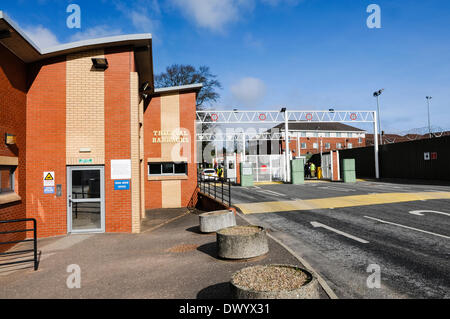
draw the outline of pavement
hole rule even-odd
[[[360,181],[354,184],[334,183],[310,183],[303,185],[261,185],[247,188],[237,187],[233,188],[232,203],[249,222],[259,224],[271,230],[271,235],[309,263],[314,270],[323,278],[339,298],[450,298],[450,193],[450,186],[434,183],[409,183],[405,181]],[[372,285],[377,276],[380,280],[380,286]]]
[[[0,299],[23,298],[76,299],[83,298],[96,299],[111,298],[126,299],[130,298],[171,299],[215,299],[230,298],[229,281],[233,273],[247,266],[263,264],[289,264],[304,267],[300,261],[288,250],[274,240],[269,239],[269,253],[264,256],[242,261],[230,261],[219,259],[216,253],[216,234],[200,234],[198,227],[198,211],[192,213],[183,208],[176,210],[161,210],[148,212],[147,219],[143,221],[143,231],[139,234],[119,234],[115,233],[75,235],[43,239],[39,240],[40,259],[39,270],[35,272],[29,267],[24,269],[0,268]],[[74,278],[74,269],[80,269],[81,288],[68,288],[67,282]],[[237,217],[238,224],[247,224],[244,219]],[[328,299],[326,292],[321,290],[322,298]]]

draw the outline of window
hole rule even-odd
[[[338,149],[342,149],[342,143],[336,143],[336,148]]]
[[[14,192],[14,175],[15,167],[13,166],[0,166],[0,194],[12,192]]]
[[[150,163],[149,166],[149,175],[154,175],[152,176],[159,175],[187,175],[188,170],[187,167],[187,163],[178,163],[167,162],[163,163]]]
[[[313,143],[313,147],[314,149],[318,149],[318,143]]]
[[[362,137],[358,138],[358,143],[361,144],[362,144],[362,138],[360,138]]]
[[[325,149],[330,149],[331,148],[331,144],[329,143],[325,143]]]
[[[336,133],[336,137],[342,137],[342,133],[338,132]]]
[[[348,149],[352,149],[353,147],[352,143],[348,143],[347,146]]]
[[[306,137],[306,132],[300,132],[300,137]]]
[[[306,149],[307,148],[307,144],[305,143],[301,143],[301,149]]]
[[[331,136],[330,132],[326,132],[324,135],[326,136],[324,137],[330,137]]]

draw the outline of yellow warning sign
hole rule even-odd
[[[44,172],[43,177],[43,181],[44,187],[51,187],[55,186],[55,173],[53,172],[47,171],[49,172]]]

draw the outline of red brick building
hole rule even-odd
[[[316,123],[300,122],[288,123],[289,139],[289,149],[294,157],[304,156],[308,154],[314,154],[322,152],[328,152],[336,150],[348,149],[366,146],[366,131],[352,126],[341,123],[329,122]],[[280,155],[285,149],[285,141],[283,137],[282,140],[275,142],[279,150],[269,147],[268,150],[277,151]],[[279,131],[284,137],[285,128],[283,123],[274,127],[271,131]]]
[[[145,216],[146,209],[165,207],[185,207],[190,200],[196,186],[195,145],[195,119],[196,97],[202,85],[160,89],[153,89],[152,39],[150,34],[126,35],[71,43],[44,50],[37,47],[12,20],[0,11],[0,220],[35,218],[38,223],[38,236],[42,237],[81,232],[140,232],[140,220]],[[0,234],[0,242],[20,238],[19,234]],[[24,225],[8,225],[10,230]]]

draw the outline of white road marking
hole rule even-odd
[[[394,225],[400,227],[417,231],[429,234],[436,236],[445,238],[450,239],[450,237],[448,236],[443,235],[427,231],[411,227],[395,223],[375,218],[369,216],[365,216],[363,217],[378,221],[382,223]]]
[[[418,210],[414,211],[411,211],[408,213],[419,216],[424,216],[423,213],[432,213],[439,214],[443,215],[450,216],[450,213],[446,213],[437,211],[427,210]]]
[[[356,190],[352,189],[340,188],[331,186],[327,186],[325,187],[317,187],[320,189],[328,189],[340,191],[347,192],[353,192]]]
[[[324,228],[339,234],[346,237],[354,240],[365,244],[369,243],[369,242],[365,240],[349,234],[338,230],[323,224],[316,222],[311,222],[311,225],[316,228]]]
[[[260,189],[262,190],[256,190],[257,192],[269,194],[271,195],[282,196],[284,197],[288,195],[283,194],[268,190],[264,189]]]

